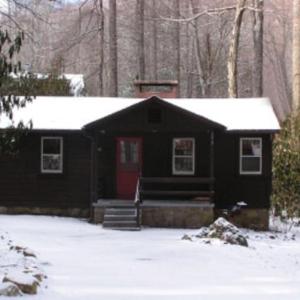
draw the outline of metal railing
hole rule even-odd
[[[136,218],[137,224],[140,228],[141,223],[140,216],[140,205],[141,201],[140,194],[140,176],[137,181],[135,196],[134,205],[135,203],[136,213]]]

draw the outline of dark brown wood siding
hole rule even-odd
[[[99,188],[99,197],[112,198],[116,196],[116,177],[115,170],[116,162],[115,158],[116,154],[115,149],[116,137],[134,136],[143,138],[143,166],[142,175],[146,177],[167,177],[172,176],[172,139],[178,137],[190,137],[195,138],[195,177],[210,177],[210,131],[214,129],[215,135],[214,155],[215,189],[216,193],[215,202],[217,208],[229,208],[240,201],[246,202],[249,208],[268,208],[270,204],[271,182],[272,148],[271,134],[242,132],[230,133],[205,121],[172,108],[162,107],[155,103],[133,109],[128,112],[106,120],[95,125],[94,129],[98,138],[98,149],[102,149],[98,154]],[[261,137],[263,142],[262,175],[239,175],[239,149],[240,137],[252,137]],[[158,124],[148,124],[147,119],[147,110],[156,105],[162,109],[162,121]]]
[[[214,157],[215,189],[216,193],[215,202],[217,208],[228,208],[239,201],[244,201],[252,208],[268,208],[270,204],[271,182],[272,147],[271,134],[240,132],[231,133],[214,123],[169,105],[164,105],[156,101],[151,101],[122,112],[95,123],[88,127],[89,134],[93,135],[96,141],[96,195],[101,198],[116,198],[116,137],[141,137],[143,141],[143,165],[142,176],[149,177],[172,177],[172,146],[173,138],[182,137],[190,137],[195,139],[195,173],[192,177],[210,177],[210,132],[215,131]],[[5,157],[0,157],[0,206],[29,206],[68,208],[88,208],[90,201],[90,191],[91,157],[90,140],[79,132],[62,132],[54,131],[48,132],[31,132],[24,140],[19,157],[12,159]],[[41,174],[40,167],[40,150],[41,136],[52,136],[62,136],[64,140],[64,165],[63,174]],[[239,137],[252,137],[261,137],[263,142],[262,175],[239,175]],[[148,112],[151,107],[162,111],[158,122],[152,124],[148,119]]]
[[[215,135],[214,155],[215,189],[216,193],[215,202],[217,208],[228,208],[240,201],[244,201],[252,208],[268,208],[270,204],[271,182],[272,148],[271,134],[240,132],[231,133],[190,115],[183,113],[179,110],[160,106],[156,103],[150,104],[142,107],[138,107],[125,114],[121,114],[115,119],[114,117],[96,125],[94,129],[98,137],[98,149],[102,149],[98,155],[99,185],[100,197],[111,198],[115,197],[116,191],[115,157],[116,137],[134,136],[143,138],[143,166],[142,175],[146,177],[167,177],[172,176],[172,139],[178,137],[190,137],[195,138],[195,177],[210,177],[210,131],[214,129]],[[261,137],[263,142],[262,175],[239,175],[239,149],[240,137],[252,137]],[[148,124],[147,119],[147,109],[156,106],[162,108],[162,121],[158,124]]]
[[[17,206],[38,207],[61,208],[88,208],[89,204],[90,186],[89,188],[90,176],[90,141],[79,132],[75,133],[52,132],[32,132],[23,139],[20,150],[20,154],[15,158],[4,156],[0,157],[0,177],[1,197],[0,206]],[[63,174],[41,174],[41,136],[54,136],[63,137]]]
[[[239,201],[243,201],[246,202],[249,208],[269,208],[270,204],[270,200],[272,176],[272,140],[270,134],[252,133],[222,133],[220,132],[216,134],[215,143],[215,165],[216,187],[216,208],[227,208],[235,204]],[[239,145],[241,137],[262,137],[262,174],[258,175],[241,175],[239,171],[239,160],[240,150]]]

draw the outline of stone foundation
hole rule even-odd
[[[93,222],[96,224],[103,223],[104,215],[104,207],[102,207],[96,206],[95,208],[94,206],[93,217]]]
[[[174,206],[170,205],[166,207],[160,206],[155,207],[155,206],[148,207],[143,205],[141,216],[141,222],[143,226],[158,227],[181,228],[199,228],[203,226],[206,226],[212,223],[214,219],[214,214],[212,206],[201,207],[197,206],[192,207],[186,206]]]
[[[62,216],[73,217],[88,218],[89,216],[89,209],[79,208],[55,208],[33,207],[23,207],[19,206],[15,207],[1,207],[0,205],[0,214],[21,214],[42,215],[47,215]]]
[[[216,219],[220,216],[224,216],[224,210],[216,209],[214,210],[213,204],[205,203],[180,202],[168,201],[149,201],[145,200],[141,206],[141,225],[145,226],[154,227],[177,228],[199,228],[203,226],[209,226]],[[258,230],[268,230],[269,226],[269,209],[245,209],[240,210],[240,213],[227,219],[238,226]],[[93,212],[93,222],[97,224],[103,223],[104,215],[105,203],[95,204]]]
[[[244,208],[237,214],[231,217],[227,218],[228,220],[229,221],[238,226],[252,229],[257,230],[268,230],[269,228],[269,210],[267,209],[248,209]],[[222,216],[222,210],[216,209],[215,212],[215,216],[216,218],[220,216]]]

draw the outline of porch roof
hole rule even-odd
[[[22,120],[25,123],[32,120],[33,124],[33,129],[40,130],[80,130],[87,124],[114,114],[139,103],[148,101],[150,99],[126,98],[74,97],[37,97],[23,109],[14,109],[14,122],[15,124]],[[280,126],[269,99],[265,98],[254,98],[232,99],[225,98],[219,99],[185,99],[160,99],[163,101],[224,126],[229,131],[276,131],[280,129]],[[4,129],[13,124],[6,116],[2,115],[0,118],[0,128]]]

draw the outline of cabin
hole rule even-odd
[[[218,215],[227,214],[237,225],[258,229],[267,229],[272,185],[272,136],[281,128],[269,100],[265,98],[241,99],[186,99],[176,98],[176,81],[155,82],[135,81],[136,98],[38,97],[24,108],[14,112],[14,122],[32,120],[34,128],[22,136],[19,154],[12,156],[0,154],[0,213],[13,213],[47,214],[84,217],[109,228],[138,229],[142,226],[196,228],[210,224]],[[5,116],[1,116],[0,127],[3,133],[11,123]]]

